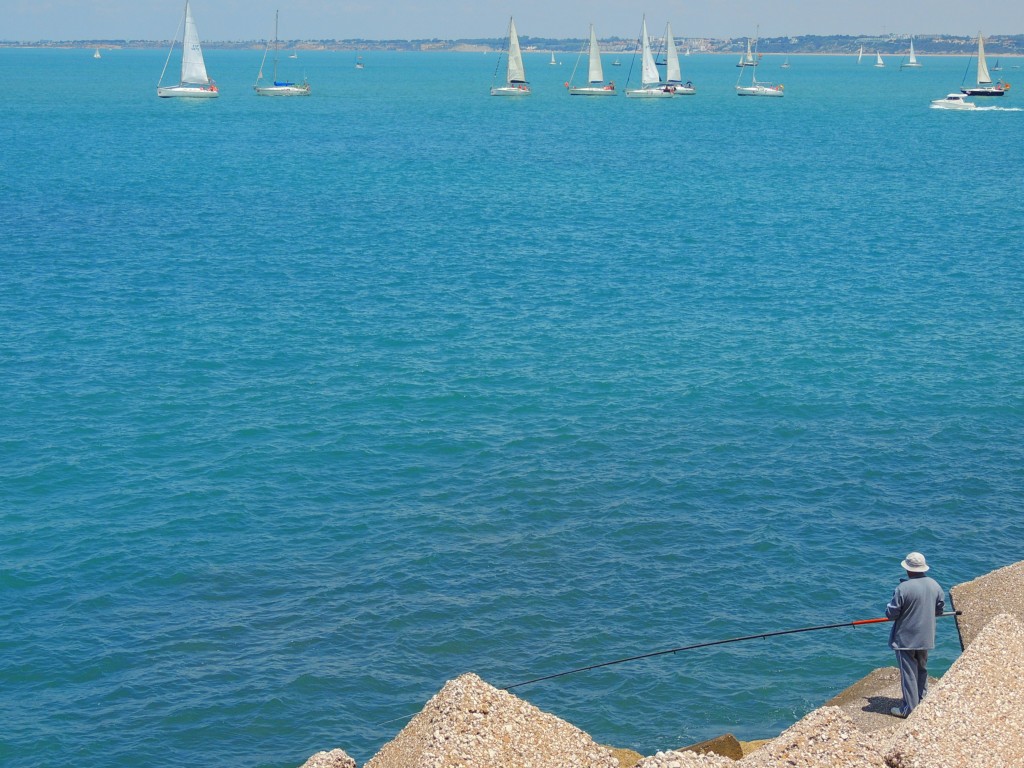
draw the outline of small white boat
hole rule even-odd
[[[309,83],[305,78],[302,83],[278,80],[278,71],[279,46],[278,37],[278,20],[279,12],[275,11],[275,30],[274,41],[273,78],[270,84],[263,84],[264,75],[263,70],[270,47],[269,42],[265,50],[256,82],[253,87],[256,94],[262,96],[308,96],[311,91]]]
[[[972,110],[977,108],[977,104],[967,101],[964,95],[960,93],[950,93],[944,99],[931,100],[931,107],[939,109],[964,110]]]
[[[355,67],[358,70],[364,70],[364,64],[361,56],[356,56]]]
[[[102,58],[101,56],[100,49],[96,48],[94,53],[93,56],[94,59],[98,59]]]
[[[987,66],[982,35],[979,30],[978,39],[978,44],[976,78],[977,85],[973,87],[964,85],[960,89],[963,94],[974,96],[1003,96],[1010,88],[1010,84],[1002,81],[993,82]],[[964,82],[968,74],[965,71]],[[971,66],[968,62],[968,72]]]
[[[670,88],[662,83],[651,49],[646,24],[645,15],[642,22],[641,39],[641,80],[639,88],[631,90],[627,88],[626,93],[627,98],[671,98],[674,94]]]
[[[290,54],[289,58],[292,59],[297,59],[298,57],[297,52],[294,52],[294,51]]]
[[[746,52],[745,56],[741,56],[740,61],[735,65],[738,67],[753,67],[758,65],[759,61],[752,52],[751,47],[751,41],[748,37],[746,45]],[[756,38],[755,40],[755,50],[756,48]]]
[[[560,63],[556,61],[554,52],[551,52],[551,57],[549,63],[549,64],[553,66],[556,66]]]
[[[876,61],[873,67],[880,68],[884,68],[885,64],[880,54],[880,52],[876,51]]]
[[[500,55],[496,68],[490,91],[491,96],[514,96],[529,95],[531,91],[525,77],[525,73],[519,41],[513,18],[510,18],[507,49],[507,62],[505,84],[499,85],[493,84],[496,79],[501,60]]]
[[[922,65],[917,60],[915,53],[913,41],[913,37],[911,37],[909,54],[908,59],[905,63],[901,64],[901,69],[906,68],[920,68]]]
[[[862,44],[859,49],[858,55],[857,58],[857,63],[860,64],[862,60],[863,55],[863,51],[864,49]]]
[[[781,68],[786,69],[790,68],[789,56],[787,55],[782,65],[781,66],[780,64]]]
[[[589,42],[586,49],[588,53],[588,86],[575,86],[571,85],[583,54],[583,50],[581,50],[569,82],[565,83],[569,94],[575,96],[611,96],[616,94],[614,81],[604,84],[603,71],[600,50],[593,24],[591,24]]]
[[[217,86],[209,76],[206,69],[196,25],[191,13],[190,2],[186,0],[184,14],[184,28],[182,40],[182,59],[180,80],[178,85],[170,86],[163,86],[162,81],[174,49],[173,43],[158,84],[157,95],[162,98],[180,97],[197,98],[216,98],[219,94]]]
[[[617,67],[621,66],[621,61],[617,58],[612,62],[612,66],[616,66]]]

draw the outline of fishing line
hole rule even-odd
[[[783,635],[847,627],[853,627],[870,624],[891,622],[891,619],[882,617],[841,623],[784,630],[712,641],[647,653],[586,666],[553,674],[543,676],[505,686],[500,690],[510,690],[521,686],[600,668],[638,660],[707,647]],[[955,616],[962,615],[960,611],[941,613],[937,616]]]
[[[498,689],[507,691],[523,686],[539,682],[558,678],[578,673],[629,662],[713,646],[799,633],[891,622],[889,618],[881,617],[831,624],[783,630],[711,641],[652,652],[589,665],[557,673],[542,676],[505,686]],[[413,713],[376,724],[383,725],[411,718],[418,713]],[[961,611],[939,613],[936,617],[961,616]]]

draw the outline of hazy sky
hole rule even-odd
[[[1019,0],[869,0],[701,0],[694,2],[667,0],[427,0],[191,0],[200,35],[205,40],[245,40],[272,37],[274,10],[281,10],[280,35],[283,39],[394,39],[503,37],[509,15],[514,15],[521,36],[556,37],[583,37],[592,20],[600,37],[636,37],[642,14],[646,13],[652,34],[670,20],[677,37],[740,37],[753,34],[759,24],[762,36],[817,34],[879,35],[884,33],[943,34],[1017,34],[1024,33],[1024,3]],[[169,39],[174,35],[185,5],[183,0],[0,0],[0,40],[140,39]]]

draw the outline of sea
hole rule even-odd
[[[737,98],[735,57],[695,54],[681,60],[697,96],[645,101],[620,96],[639,76],[631,55],[603,60],[619,97],[569,97],[577,53],[525,53],[531,96],[490,97],[505,64],[495,53],[361,52],[304,51],[280,62],[280,76],[310,80],[309,98],[267,99],[252,92],[263,51],[206,50],[218,100],[157,99],[166,50],[0,49],[0,476],[0,762],[5,766],[299,766],[312,752],[339,747],[364,763],[451,679],[471,671],[495,687],[673,647],[882,616],[908,551],[921,551],[946,589],[1024,557],[1024,71],[1006,66],[1011,92],[968,114],[929,108],[963,82],[967,58],[924,56],[919,71],[843,56],[764,56],[756,77],[785,84],[783,99]],[[586,731],[598,742],[649,754],[730,732],[743,740],[773,736],[875,668],[894,665],[884,623],[756,639],[617,664],[514,688],[514,694]],[[961,651],[954,620],[941,619],[930,671],[941,675]]]

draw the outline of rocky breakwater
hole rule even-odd
[[[903,720],[886,714],[890,702],[872,683],[890,670],[878,670],[834,700],[846,703],[816,709],[779,736],[738,760],[716,754],[669,750],[621,764],[611,749],[597,744],[582,730],[468,673],[448,682],[390,743],[386,744],[363,768],[633,768],[841,768],[1024,768],[1024,620],[1021,601],[1005,597],[1024,595],[1024,567],[1023,563],[996,572],[995,589],[986,591],[983,583],[961,591],[956,605],[968,616],[985,615],[985,624],[975,621],[963,652],[909,717]],[[340,749],[316,754],[302,768],[355,768],[355,762]],[[1008,607],[1009,614],[987,610],[999,604]]]

